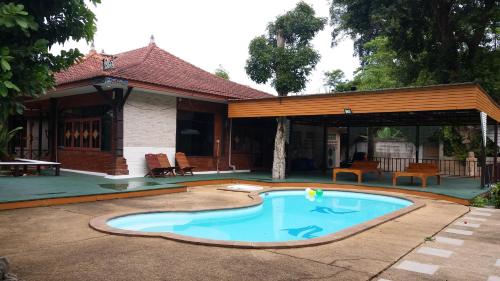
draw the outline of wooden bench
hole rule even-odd
[[[380,169],[378,169],[379,163],[379,162],[375,161],[354,161],[350,168],[334,168],[333,171],[333,182],[336,182],[336,178],[338,173],[351,173],[357,175],[358,183],[362,183],[362,176],[364,173],[375,172],[378,174],[379,181],[381,179],[382,173]]]
[[[427,178],[432,176],[436,176],[438,185],[441,184],[441,178],[437,164],[425,163],[410,163],[406,171],[393,172],[392,180],[393,186],[396,186],[398,177],[411,177],[411,184],[413,184],[413,177],[417,177],[421,179],[422,183],[422,187],[427,187]]]
[[[13,174],[14,177],[21,176],[22,174],[20,170],[21,167],[23,172],[27,172],[28,166],[35,166],[39,174],[42,166],[46,166],[50,168],[54,167],[55,169],[55,176],[59,176],[60,174],[60,163],[56,162],[40,161],[41,160],[24,159],[16,158],[16,161],[10,162],[0,162],[0,166],[5,166],[14,169]]]

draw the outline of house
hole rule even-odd
[[[23,124],[26,130],[17,146],[17,153],[28,158],[43,158],[62,163],[62,167],[67,169],[103,173],[110,175],[144,176],[146,172],[144,154],[149,153],[166,153],[173,165],[175,151],[185,152],[191,163],[199,171],[229,170],[234,165],[240,169],[254,169],[251,151],[243,149],[232,160],[228,156],[230,124],[227,120],[227,104],[229,99],[257,99],[272,96],[267,93],[217,77],[177,57],[158,47],[152,39],[148,46],[114,55],[95,52],[94,48],[83,58],[67,70],[55,74],[56,87],[45,95],[25,103],[27,108],[24,116],[10,122]],[[243,143],[245,137],[239,137]]]

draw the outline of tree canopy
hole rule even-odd
[[[5,119],[10,115],[22,112],[23,107],[20,101],[26,97],[34,97],[43,93],[54,85],[53,73],[66,68],[75,62],[81,55],[77,48],[63,51],[56,55],[49,52],[50,47],[57,43],[62,44],[71,39],[91,41],[96,30],[96,19],[94,14],[86,5],[84,0],[50,0],[46,1],[14,0],[10,2],[0,2],[0,121]],[[89,0],[95,6],[101,0]]]
[[[404,86],[473,81],[481,83],[495,98],[500,99],[500,56],[498,48],[499,32],[497,24],[500,20],[499,2],[495,0],[472,1],[468,0],[430,0],[416,1],[408,0],[396,1],[374,0],[333,0],[330,9],[331,23],[334,27],[332,45],[346,35],[354,39],[356,51],[362,62],[362,68],[372,62],[365,58],[374,58],[374,44],[378,47],[375,49],[385,57],[395,56],[394,65],[386,60],[386,71],[390,72],[395,69],[399,72],[394,81],[385,81],[396,86]],[[385,70],[378,66],[376,70]],[[368,77],[375,77],[369,73]]]
[[[323,29],[328,19],[315,16],[315,12],[312,7],[303,2],[299,2],[294,9],[280,16],[273,22],[269,23],[267,30],[267,34],[255,38],[250,42],[249,49],[250,56],[246,64],[246,71],[252,80],[258,83],[267,83],[269,80],[280,96],[284,96],[291,92],[299,92],[305,88],[308,76],[315,67],[321,57],[318,52],[312,48],[310,42],[317,32]]]
[[[346,83],[345,76],[345,75],[343,71],[339,69],[335,69],[333,70],[324,72],[324,86],[328,88],[329,91],[340,91],[345,90],[341,87]]]
[[[224,69],[222,65],[218,65],[220,66],[215,70],[214,74],[219,77],[224,79],[228,80],[230,79],[228,71],[225,69]]]

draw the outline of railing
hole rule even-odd
[[[30,152],[26,149],[23,150],[23,151],[18,147],[17,146],[13,154],[17,157],[22,158],[28,158],[32,159],[41,160],[46,159],[49,155],[49,150],[45,149],[40,152],[42,153],[39,153],[38,149],[36,149],[32,150],[31,154],[31,158],[30,156]]]
[[[481,174],[481,163],[477,160],[461,160],[439,159],[419,159],[419,163],[432,163],[438,165],[440,171],[442,175],[455,176],[469,177],[480,178]],[[372,160],[380,162],[380,168],[384,171],[388,172],[403,171],[407,168],[410,163],[415,163],[417,159],[413,158],[395,158],[377,157],[373,157]],[[492,164],[488,162],[487,165]]]

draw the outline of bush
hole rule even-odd
[[[493,184],[490,190],[490,201],[492,205],[496,208],[500,208],[500,186],[498,183],[494,185]]]
[[[485,207],[488,203],[488,199],[485,197],[481,195],[473,198],[471,204],[474,207]]]

